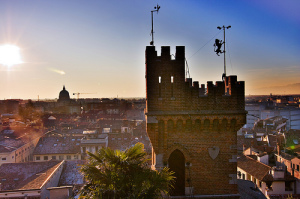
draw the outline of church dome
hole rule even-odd
[[[63,86],[63,90],[61,92],[60,90],[59,97],[58,101],[69,101],[70,99],[69,93],[65,88],[65,86]]]

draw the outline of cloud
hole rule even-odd
[[[49,71],[57,73],[61,75],[65,75],[66,73],[62,70],[60,70],[52,68],[48,68]]]

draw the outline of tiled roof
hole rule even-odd
[[[78,185],[83,185],[84,183],[84,177],[82,173],[81,174],[79,170],[81,166],[81,165],[86,164],[87,161],[85,160],[71,160],[69,161],[65,161],[65,163],[63,171],[61,177],[60,176],[59,186]]]
[[[293,159],[295,156],[293,156],[289,154],[282,152],[281,152],[280,156],[284,159],[289,160],[289,161]],[[277,154],[276,153],[276,155],[277,155]]]
[[[80,141],[81,137],[75,136],[77,137],[73,137],[68,136],[68,137],[41,137],[33,153],[33,155],[53,154],[63,154],[61,153],[68,154],[73,154],[80,153]]]
[[[271,167],[264,164],[249,157],[245,156],[241,156],[237,161],[237,164],[239,168],[245,171],[259,180],[262,181],[270,180],[271,175],[270,177],[269,171],[271,170]]]
[[[12,163],[2,164],[0,167],[0,180],[2,192],[3,191],[21,189],[38,189],[42,186],[45,181],[51,174],[62,162],[60,161],[47,161],[43,162],[38,162],[16,163]]]
[[[243,150],[243,146],[244,144],[246,148],[249,148],[251,146],[257,146],[257,140],[254,138],[245,138],[244,135],[238,135],[237,138],[237,146],[238,150]]]
[[[30,142],[34,139],[42,135],[42,132],[38,132],[30,128],[22,129],[14,129],[8,128],[10,129],[5,129],[1,131],[0,136],[0,153],[3,153],[13,151],[22,146]]]

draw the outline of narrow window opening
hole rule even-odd
[[[174,96],[173,95],[174,91],[173,93],[173,89],[174,85],[173,87],[174,83],[173,85],[174,81],[174,76],[171,76],[171,96],[173,99]]]
[[[159,76],[159,98],[161,98],[161,76]]]

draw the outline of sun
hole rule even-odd
[[[4,65],[9,67],[14,65],[23,63],[22,59],[21,61],[20,48],[14,45],[6,44],[0,46],[0,64]]]

